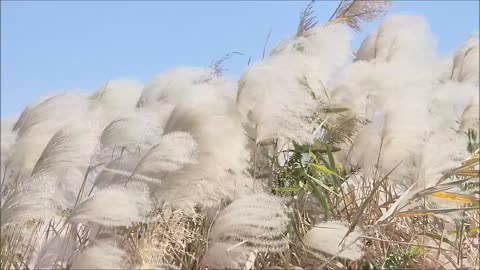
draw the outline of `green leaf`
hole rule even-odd
[[[469,228],[465,230],[465,231],[469,233],[474,232],[480,232],[480,227],[477,227],[473,228]]]
[[[310,178],[306,178],[312,188],[313,192],[313,194],[316,198],[320,205],[325,211],[325,212],[327,219],[330,219],[330,214],[327,200],[324,193],[320,190]]]
[[[338,194],[333,190],[326,185],[321,181],[320,180],[315,178],[312,176],[307,174],[308,177],[310,178],[316,183],[325,189],[334,194],[338,197],[340,197],[340,195]]]
[[[317,158],[315,154],[310,150],[309,149],[309,153],[310,157],[314,160],[314,162],[318,164],[319,163]]]
[[[314,167],[319,170],[329,174],[332,175],[338,176],[335,172],[322,165],[316,164],[310,164]]]
[[[455,243],[451,241],[445,237],[442,238],[442,236],[435,233],[429,232],[425,232],[425,235],[431,238],[436,240],[441,241],[450,245],[456,248],[456,247]]]
[[[333,171],[337,172],[336,167],[336,163],[329,146],[327,146],[327,153],[329,160],[330,164],[329,169]],[[340,189],[341,182],[337,179],[340,178],[343,180],[344,179],[340,177],[336,174],[332,176],[333,181],[338,189],[339,187]]]
[[[279,192],[296,192],[300,190],[302,188],[298,187],[275,187],[271,189]]]
[[[480,227],[477,227],[473,228],[469,228],[465,229],[465,232],[470,233],[476,232],[480,232]],[[455,234],[458,232],[454,231],[449,231],[449,234]]]
[[[323,109],[323,111],[326,113],[340,113],[349,111],[351,109],[341,107],[337,108],[332,107],[328,107]]]
[[[328,151],[328,149],[329,147],[332,152],[337,152],[341,150],[341,148],[328,144],[324,142],[316,140],[313,144],[309,145],[299,145],[295,148],[299,151],[303,153],[305,153],[309,151],[323,153],[327,153]]]

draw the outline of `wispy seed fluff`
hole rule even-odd
[[[249,134],[259,142],[268,139],[276,135],[294,140],[300,143],[311,143],[314,137],[313,133],[318,124],[315,119],[319,104],[320,98],[324,98],[324,88],[334,73],[347,62],[350,52],[350,36],[347,28],[340,25],[331,25],[327,26],[321,26],[311,29],[311,35],[294,40],[287,40],[274,50],[269,58],[249,68],[243,75],[239,82],[239,88],[237,96],[237,106],[244,115],[251,123],[254,134]]]
[[[224,242],[217,242],[208,247],[208,249],[201,262],[201,265],[209,268],[210,269],[242,269],[247,261],[250,253],[249,249],[242,245],[239,246],[237,242],[233,241],[228,241]]]
[[[355,230],[348,235],[342,243],[342,241],[348,230],[347,224],[337,221],[330,221],[317,224],[304,236],[303,243],[312,249],[326,253],[330,255],[336,255],[339,257],[345,258],[353,260],[358,260],[362,258],[364,253],[364,247],[362,239],[360,239],[362,232],[358,229]]]
[[[77,168],[86,169],[91,163],[93,157],[96,153],[100,133],[100,129],[97,123],[93,121],[87,121],[65,126],[55,134],[54,134],[43,151],[33,170],[32,174],[46,174],[50,172],[63,172],[68,169]]]
[[[191,211],[194,205],[199,204],[205,207],[217,205],[222,199],[231,199],[246,192],[247,185],[253,182],[242,175],[247,166],[248,153],[245,147],[247,138],[242,127],[239,114],[232,99],[227,93],[232,85],[225,80],[214,79],[206,80],[195,80],[192,85],[187,87],[180,84],[167,84],[155,90],[166,95],[155,101],[156,106],[172,106],[173,110],[167,112],[169,116],[163,127],[163,135],[158,138],[156,145],[150,146],[144,145],[148,151],[126,151],[122,157],[110,162],[102,172],[97,176],[96,183],[98,187],[104,187],[114,183],[137,182],[147,182],[152,190],[152,195],[157,201],[162,201],[187,211]],[[128,135],[134,133],[135,117],[114,122],[104,130],[102,138],[104,144],[143,141]],[[137,115],[156,113],[154,107],[143,107]],[[115,134],[118,130],[126,130],[126,136]],[[168,86],[172,86],[176,90],[169,90]]]
[[[372,122],[364,127],[365,131],[360,130],[354,143],[348,151],[347,164],[360,165],[365,165],[364,169],[371,172],[379,157],[379,171],[384,175],[401,162],[403,163],[393,172],[390,179],[399,184],[411,184],[418,179],[422,148],[431,131],[433,111],[429,111],[429,106],[437,88],[439,72],[435,67],[437,63],[435,56],[431,35],[422,19],[414,16],[391,16],[386,18],[377,31],[364,41],[358,53],[358,60],[346,69],[339,82],[331,94],[332,102],[351,109],[353,113],[362,115]],[[416,40],[415,45],[411,44],[412,39]],[[379,142],[382,142],[381,152]],[[368,148],[374,146],[374,151]],[[417,41],[416,36],[422,37]],[[373,177],[367,173],[366,177]],[[407,25],[416,25],[411,28]]]
[[[367,60],[380,59],[384,61],[414,61],[420,64],[434,60],[435,54],[434,46],[435,42],[433,36],[430,32],[427,25],[422,17],[411,15],[395,15],[393,16],[386,16],[384,20],[380,25],[378,29],[367,37],[361,45],[357,53],[357,60]]]
[[[100,188],[107,187],[113,184],[125,184],[128,182],[141,182],[156,186],[158,188],[162,188],[163,182],[169,179],[169,174],[179,170],[188,165],[197,164],[197,157],[198,153],[197,144],[190,134],[183,132],[172,132],[159,137],[158,142],[147,151],[140,153],[128,153],[109,162],[100,172],[96,178],[96,186]]]
[[[372,1],[342,1],[338,9],[335,13],[335,19],[345,19],[345,23],[349,25],[353,30],[360,31],[361,29],[361,22],[370,22],[374,20],[385,13],[385,9],[391,4],[391,0],[376,0]]]
[[[50,123],[46,123],[32,127],[22,133],[22,135],[18,137],[12,147],[11,156],[6,161],[6,166],[11,169],[15,169],[16,173],[20,173],[25,176],[31,175],[32,171],[44,149],[52,137],[59,129],[57,126],[50,126]]]
[[[143,89],[142,93],[137,102],[137,107],[142,108],[150,108],[159,104],[163,104],[167,103],[174,104],[180,99],[185,96],[185,90],[195,85],[208,84],[211,90],[219,86],[224,88],[228,81],[216,75],[213,69],[196,67],[178,67],[162,73]],[[230,83],[231,88],[234,84]]]
[[[4,226],[19,224],[32,219],[49,219],[53,217],[58,217],[60,206],[65,204],[63,201],[63,193],[57,193],[57,183],[58,179],[50,176],[39,176],[25,179],[22,184],[16,187],[6,195],[2,195],[0,207],[1,220],[0,227],[4,228]]]
[[[472,96],[472,97],[469,103],[465,109],[462,115],[460,125],[460,129],[461,131],[465,131],[471,128],[476,130],[480,130],[480,113],[479,108],[480,110],[479,100],[480,102],[479,92],[476,92],[476,94]]]
[[[178,204],[191,205],[196,202],[205,206],[210,205],[217,205],[222,199],[231,198],[244,192],[246,183],[243,179],[243,172],[247,167],[248,153],[245,147],[246,139],[241,123],[239,114],[234,105],[233,101],[226,97],[208,96],[208,84],[194,86],[190,90],[190,98],[176,106],[165,128],[165,134],[173,132],[186,132],[190,134],[197,144],[197,164],[190,164],[178,170],[162,176],[162,186],[156,190],[156,197]],[[202,97],[205,90],[207,95]]]
[[[351,58],[351,36],[349,28],[344,25],[338,24],[328,24],[326,25],[319,25],[313,28],[309,29],[307,35],[294,38],[289,38],[284,40],[276,47],[272,50],[270,58],[275,56],[292,54],[299,58],[304,55],[304,60],[309,70],[307,75],[313,76],[324,84],[328,84],[332,76],[342,67],[348,63]]]
[[[103,130],[100,140],[101,144],[105,147],[124,147],[128,148],[143,147],[149,147],[157,143],[163,131],[163,127],[161,125],[160,115],[154,112],[137,112],[113,121]]]
[[[126,252],[118,247],[113,243],[101,241],[95,241],[92,245],[88,247],[74,259],[73,263],[70,269],[82,270],[85,269],[125,269],[126,267],[125,261],[126,257]]]
[[[95,187],[102,189],[107,187],[111,185],[117,185],[124,184],[130,179],[131,183],[144,178],[139,172],[135,173],[134,172],[142,158],[142,154],[136,154],[132,153],[130,154],[125,154],[110,161],[103,167],[99,168],[98,173],[95,178]]]
[[[55,95],[26,109],[15,125],[14,130],[18,130],[18,136],[12,151],[13,153],[6,163],[9,167],[14,169],[26,176],[30,175],[34,167],[42,152],[54,134],[64,126],[72,123],[76,120],[82,119],[86,116],[88,109],[88,101],[84,94],[73,92],[66,92],[66,93]]]
[[[89,171],[89,168],[95,166],[95,159],[99,145],[98,141],[101,130],[96,122],[90,121],[86,121],[74,124],[67,125],[56,133],[50,140],[40,156],[32,172],[33,176],[51,176],[57,179],[57,186],[54,190],[58,191],[68,204],[67,207],[71,207],[75,202],[78,193],[84,182],[86,175]],[[87,188],[91,187],[91,182],[87,180],[85,184]]]
[[[287,248],[287,239],[283,236],[286,232],[289,221],[285,204],[282,199],[265,193],[259,193],[238,199],[224,209],[216,219],[210,234],[210,240],[214,242],[221,242],[230,239],[234,239],[240,242],[245,241],[245,245],[250,247],[252,250],[265,251],[281,251]]]
[[[11,119],[3,119],[1,120],[0,149],[0,163],[2,168],[2,172],[3,172],[4,166],[5,161],[12,155],[12,149],[16,139],[16,132],[12,130],[15,123],[15,120]]]
[[[458,133],[452,130],[443,130],[445,131],[438,132],[429,137],[425,144],[419,164],[420,169],[419,176],[421,183],[418,187],[421,188],[425,188],[435,186],[438,182],[443,174],[460,165],[462,161],[468,158],[469,154],[466,149],[467,141],[467,136],[462,132]]]
[[[479,64],[480,55],[479,34],[478,32],[471,36],[455,54],[453,58],[453,65],[450,76],[451,79],[461,82],[470,82],[476,84],[478,87],[479,81]]]
[[[76,223],[94,223],[106,226],[129,226],[139,222],[145,221],[147,213],[151,210],[151,204],[148,191],[145,187],[131,184],[125,187],[121,186],[113,186],[107,189],[101,190],[95,193],[77,206],[72,212],[70,217],[70,221]]]
[[[189,164],[195,164],[197,163],[198,147],[196,142],[191,135],[185,132],[173,132],[162,136],[158,144],[152,147],[143,157],[138,166],[138,171],[143,172],[169,172],[178,170]]]
[[[23,124],[27,121],[30,113],[36,106],[48,99],[52,97],[51,95],[46,95],[46,96],[39,98],[33,102],[27,105],[23,110],[14,124],[12,130],[17,131],[21,128]]]
[[[39,251],[33,269],[51,269],[64,268],[69,260],[71,255],[74,251],[75,247],[75,242],[71,238],[58,235],[55,236],[45,243],[44,243]]]
[[[58,94],[48,98],[40,102],[34,102],[38,104],[26,108],[26,110],[19,119],[14,128],[18,129],[19,136],[22,136],[23,132],[35,125],[46,125],[59,127],[79,118],[85,114],[88,108],[88,102],[84,93],[70,91]]]
[[[228,268],[238,266],[244,264],[250,252],[280,252],[288,248],[288,241],[285,235],[289,221],[286,207],[282,199],[265,193],[259,193],[238,199],[221,211],[215,221],[209,236],[209,241],[211,245],[206,254],[203,260],[204,264],[210,267]]]
[[[133,112],[136,107],[136,103],[141,94],[143,87],[142,83],[132,80],[113,80],[107,82],[102,86],[90,97],[92,110],[96,110],[101,118],[107,123],[117,118]]]

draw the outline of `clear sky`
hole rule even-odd
[[[255,61],[261,58],[263,47],[267,34],[271,30],[268,48],[296,31],[299,14],[308,2],[302,1],[175,1],[102,1],[7,1],[1,0],[1,118],[17,114],[32,101],[51,92],[68,89],[83,89],[92,91],[108,80],[119,78],[131,78],[146,82],[165,70],[179,65],[208,66],[212,61],[236,50],[244,55],[236,55],[226,63],[230,74],[238,76],[246,66],[249,58]],[[395,1],[389,14],[415,14],[425,16],[438,40],[438,50],[442,56],[450,54],[472,33],[479,30],[479,1],[403,1]],[[315,7],[318,19],[325,22],[339,2],[319,0]],[[364,27],[364,33],[354,35],[354,46],[357,47],[366,34],[379,23],[375,22]]]

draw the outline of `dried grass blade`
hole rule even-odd
[[[451,192],[439,191],[441,192],[435,192],[431,194],[431,196],[451,201],[464,203],[477,204],[480,202],[480,199],[474,196],[466,194],[463,194]]]
[[[398,217],[420,216],[428,215],[441,214],[448,213],[456,211],[465,211],[476,210],[480,209],[480,207],[476,206],[477,207],[462,207],[458,208],[438,209],[428,209],[416,210],[400,212],[393,214]]]

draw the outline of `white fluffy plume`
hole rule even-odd
[[[361,165],[366,178],[371,177],[378,159],[379,171],[384,175],[401,162],[402,164],[389,176],[395,183],[410,185],[418,179],[425,181],[433,176],[426,176],[426,163],[429,158],[423,157],[425,144],[442,139],[449,138],[450,129],[458,130],[463,113],[467,122],[474,123],[475,105],[468,107],[469,103],[474,104],[472,100],[478,91],[478,87],[447,80],[442,80],[435,54],[433,39],[422,19],[414,16],[391,16],[386,18],[377,31],[364,41],[358,53],[358,61],[348,67],[331,95],[332,102],[352,109],[353,113],[363,115],[372,122],[359,132],[347,154],[347,162],[354,165]],[[444,153],[444,164],[451,164],[449,154]],[[438,164],[442,160],[438,160],[431,164]],[[405,27],[413,24],[416,27]],[[377,156],[381,149],[380,158]]]
[[[235,109],[233,101],[224,96],[208,95],[208,84],[192,87],[190,91],[191,96],[175,108],[165,128],[165,134],[176,132],[188,132],[197,144],[197,163],[188,165],[181,169],[170,173],[166,175],[161,173],[162,184],[155,192],[157,198],[171,202],[177,205],[190,206],[197,202],[205,206],[210,205],[216,205],[223,199],[242,193],[245,187],[244,179],[241,175],[247,165],[248,153],[245,147],[246,141],[239,114]],[[207,95],[203,95],[202,91],[206,91]]]
[[[307,246],[315,250],[323,252],[331,255],[335,255],[353,260],[358,260],[362,258],[364,253],[364,248],[362,239],[360,239],[361,233],[358,229],[355,230],[348,235],[342,243],[342,241],[348,230],[348,226],[342,222],[334,221],[330,221],[317,224],[304,236],[303,241]]]
[[[429,137],[425,144],[423,151],[421,153],[421,159],[419,163],[420,171],[419,179],[422,180],[422,188],[430,187],[436,185],[443,174],[459,165],[464,159],[468,157],[468,154],[466,150],[467,138],[463,133],[457,133],[451,130],[444,130],[446,131],[436,133]]]
[[[75,247],[75,242],[67,237],[57,235],[51,239],[43,245],[39,252],[36,260],[34,269],[54,269],[58,268],[65,267]]]
[[[112,187],[108,189],[102,190],[95,193],[77,206],[73,211],[70,217],[70,221],[76,223],[86,223],[90,222],[106,226],[129,226],[138,222],[144,221],[148,212],[151,208],[151,204],[149,196],[148,190],[140,188],[136,185],[130,185],[126,187]]]
[[[128,154],[115,158],[107,163],[104,167],[100,168],[98,173],[95,178],[95,186],[101,189],[105,188],[111,185],[118,185],[125,184],[128,180],[132,181],[141,180],[143,176],[138,173],[133,174],[135,169],[138,165],[143,155],[137,154]],[[160,182],[159,180],[154,182]]]
[[[196,202],[204,206],[217,205],[221,200],[241,194],[245,189],[245,178],[241,175],[247,165],[248,153],[245,147],[246,140],[238,113],[235,108],[232,100],[218,89],[212,89],[210,83],[202,83],[183,90],[185,95],[181,102],[172,112],[164,131],[165,135],[160,138],[157,144],[147,152],[141,154],[141,158],[131,155],[113,162],[97,178],[97,183],[104,185],[109,182],[144,181],[150,182],[156,200],[164,201],[185,209],[191,209]]]
[[[286,207],[282,199],[265,193],[257,193],[257,194],[246,196],[236,200],[222,211],[216,219],[214,224],[210,233],[210,240],[213,242],[223,242],[229,240],[235,240],[239,243],[248,247],[252,250],[278,252],[287,248],[288,242],[284,234],[286,233],[289,220]]]
[[[42,152],[53,135],[64,126],[70,124],[75,120],[84,119],[86,116],[88,108],[88,101],[83,93],[67,92],[50,97],[43,101],[35,103],[25,110],[20,117],[15,125],[14,129],[18,131],[18,136],[12,150],[12,156],[8,159],[6,163],[9,168],[16,170],[25,176],[29,176],[38,160]]]
[[[81,253],[77,256],[73,262],[70,269],[82,270],[87,269],[125,269],[126,267],[125,261],[126,255],[125,251],[117,247],[112,243],[100,241],[95,241],[92,245],[88,247]]]
[[[362,44],[357,54],[358,60],[365,60],[380,59],[384,61],[414,61],[418,64],[422,64],[434,60],[435,54],[434,46],[435,42],[429,30],[427,25],[422,17],[410,15],[396,15],[394,16],[387,16],[376,31],[368,36]]]
[[[135,109],[136,101],[140,95],[143,88],[142,84],[136,81],[132,80],[112,80],[107,82],[96,91],[91,97],[93,101],[100,104],[110,111],[127,111]]]
[[[306,68],[293,57],[289,55],[284,56],[282,55],[264,61],[251,67],[245,72],[240,81],[237,102],[239,108],[242,112],[251,122],[254,133],[249,135],[259,142],[270,139],[276,135],[292,139],[298,142],[305,143],[311,142],[313,137],[312,134],[316,127],[312,119],[319,105],[309,92],[309,89],[302,87],[301,82],[305,75]]]
[[[456,80],[460,82],[470,82],[476,84],[478,87],[479,81],[479,65],[480,54],[479,39],[479,33],[477,32],[471,36],[455,54],[453,58],[453,65],[451,73],[451,79]]]
[[[140,96],[143,87],[139,82],[131,80],[113,80],[107,82],[96,91],[90,98],[91,102],[90,109],[95,111],[100,119],[97,119],[107,124],[115,119],[129,114],[134,112],[136,107],[136,102]]]
[[[74,92],[66,92],[64,93],[53,96],[34,106],[25,113],[26,116],[20,118],[16,125],[19,130],[18,132],[20,137],[28,129],[35,125],[46,125],[59,127],[72,121],[81,118],[85,115],[88,108],[88,101],[84,93]]]
[[[35,174],[47,174],[51,172],[62,172],[71,168],[81,168],[86,169],[91,163],[93,157],[98,146],[98,139],[100,134],[100,130],[98,124],[91,121],[64,126],[65,127],[60,130],[52,137],[42,153],[32,173]]]
[[[187,89],[194,85],[210,82],[210,80],[218,80],[214,74],[214,70],[205,68],[193,67],[179,67],[167,71],[161,74],[145,87],[137,103],[137,107],[149,107],[161,103],[174,101],[176,96],[182,95],[183,89]]]
[[[480,107],[479,102],[480,98],[479,96],[479,92],[476,92],[472,97],[462,114],[460,125],[460,130],[465,131],[469,128],[476,129],[477,131],[480,127],[480,110],[479,112]]]
[[[17,130],[22,127],[22,126],[28,119],[30,112],[39,104],[52,97],[47,95],[36,100],[25,107],[20,115],[16,121],[13,127],[14,132],[15,131],[19,131]]]
[[[161,137],[159,143],[152,147],[144,156],[138,165],[138,172],[169,172],[178,170],[188,164],[197,164],[197,144],[190,134],[183,132],[172,132]]]
[[[33,219],[48,219],[57,216],[59,213],[59,204],[62,204],[62,199],[54,195],[57,188],[56,185],[57,179],[53,177],[42,176],[25,179],[22,184],[17,186],[7,194],[2,195],[0,208],[1,220],[0,227],[17,224]]]
[[[4,165],[5,161],[12,155],[12,149],[16,139],[16,132],[12,130],[15,123],[15,121],[11,119],[4,119],[6,120],[1,120],[1,126],[0,149],[0,163],[2,167],[2,171],[3,173]]]
[[[15,123],[2,120],[1,149],[2,182],[0,207],[2,236],[15,238],[32,251],[22,258],[12,257],[16,264],[26,259],[29,268],[110,269],[127,268],[152,256],[156,265],[168,261],[170,254],[177,265],[186,266],[191,262],[213,269],[250,269],[254,259],[283,257],[292,242],[292,233],[299,234],[304,230],[292,230],[289,210],[284,199],[265,191],[273,187],[295,183],[290,177],[298,172],[311,174],[300,165],[308,156],[298,162],[287,148],[297,143],[301,152],[323,139],[335,147],[336,160],[344,162],[348,178],[341,186],[353,185],[357,197],[363,196],[381,176],[402,163],[388,178],[394,193],[413,183],[422,188],[436,185],[442,174],[456,166],[468,156],[466,130],[479,128],[479,38],[477,33],[466,41],[451,58],[438,60],[434,40],[422,17],[404,15],[386,17],[378,29],[366,38],[352,60],[350,29],[342,21],[358,31],[360,21],[370,21],[381,13],[388,1],[365,2],[344,0],[327,25],[316,25],[311,17],[311,4],[304,13],[304,29],[276,46],[268,57],[248,67],[238,81],[222,76],[219,68],[180,67],[166,71],[145,86],[134,80],[116,80],[107,82],[91,95],[74,92],[67,92],[44,98],[27,106]],[[303,243],[312,251],[354,260],[362,259],[364,252],[361,229],[355,229],[342,241],[349,228],[345,222],[331,221],[316,224],[303,238]],[[181,214],[181,222],[172,222],[167,230],[157,218],[170,209]],[[340,119],[366,119],[364,126],[353,125],[337,132]],[[302,185],[299,193],[288,198],[310,201],[309,186]],[[13,230],[19,225],[45,229],[43,234],[36,232],[26,234]],[[282,149],[270,159],[274,147],[279,141]],[[348,112],[332,115],[326,107]],[[383,205],[392,198],[382,196],[377,201]],[[305,204],[305,211],[314,211],[309,204]],[[360,174],[348,169],[358,166]],[[334,142],[326,137],[342,137]],[[141,241],[147,251],[142,256]],[[211,220],[212,210],[218,214]]]
[[[143,147],[147,147],[156,144],[163,132],[159,115],[153,112],[138,112],[113,121],[103,130],[100,141],[103,146],[107,146],[136,147],[136,146]]]
[[[422,94],[417,91],[425,91],[425,88],[415,86],[404,90],[406,92],[401,95],[392,95],[392,97],[385,105],[385,119],[382,134],[383,143],[381,151],[379,168],[381,172],[385,175],[399,164],[399,167],[392,173],[391,178],[398,183],[406,183],[409,185],[416,181],[418,176],[418,167],[416,166],[419,162],[424,141],[428,133],[428,122],[427,115],[428,113]],[[413,93],[417,93],[417,98],[411,101],[411,97],[416,95]]]
[[[20,172],[25,176],[29,176],[47,144],[58,129],[56,126],[52,127],[47,123],[46,125],[38,126],[34,126],[23,132],[22,136],[17,138],[14,145],[12,146],[11,155],[6,162],[7,167],[11,169],[15,169],[17,173]]]
[[[345,26],[337,25],[330,25],[326,26],[318,26],[310,30],[311,34],[306,37],[299,37],[293,40],[287,40],[273,50],[271,57],[251,67],[245,72],[240,81],[237,97],[237,104],[241,112],[249,119],[256,134],[250,135],[258,141],[265,140],[277,135],[291,139],[301,143],[311,143],[314,137],[313,132],[318,124],[314,120],[319,103],[319,99],[323,94],[324,88],[333,74],[347,62],[350,54],[350,38],[348,30]]]
[[[265,193],[259,193],[238,199],[221,211],[215,221],[209,236],[209,240],[211,244],[202,261],[202,265],[217,269],[223,268],[230,269],[237,269],[243,267],[248,258],[248,254],[252,252],[280,252],[288,248],[288,241],[285,235],[289,221],[286,208],[282,199]]]
[[[204,256],[200,264],[209,268],[210,269],[242,269],[247,261],[248,260],[249,250],[243,246],[238,246],[238,243],[232,241],[228,242],[220,242],[214,243],[209,247]]]

